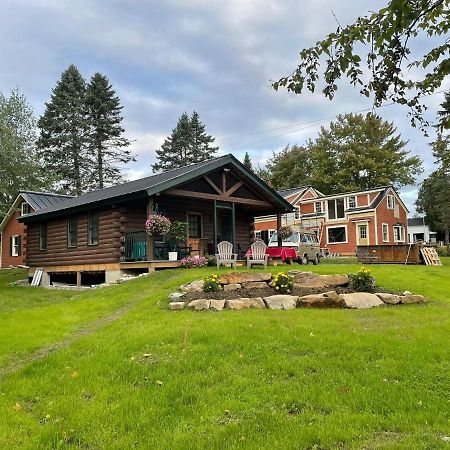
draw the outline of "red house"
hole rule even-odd
[[[282,219],[282,224],[298,226],[315,231],[319,239],[321,248],[331,253],[350,256],[356,254],[356,246],[402,243],[406,243],[407,229],[407,215],[408,211],[394,187],[388,186],[359,191],[325,195],[310,185],[278,192],[295,207],[294,213],[285,214]],[[264,216],[255,218],[255,237],[260,237],[266,240],[276,231],[276,216]]]
[[[50,206],[58,204],[72,197],[70,196],[42,192],[24,191],[20,191],[7,213],[0,224],[1,245],[0,258],[0,267],[5,268],[5,267],[16,266],[25,264],[26,240],[25,225],[19,222],[18,218],[24,215],[32,212],[39,211]]]

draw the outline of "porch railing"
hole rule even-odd
[[[125,259],[129,261],[143,261],[147,259],[147,235],[145,231],[138,231],[136,232],[130,232],[125,234]]]

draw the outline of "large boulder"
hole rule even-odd
[[[169,295],[169,301],[172,302],[177,302],[182,301],[182,298],[187,295],[187,292],[174,292]]]
[[[422,303],[426,302],[426,298],[425,297],[421,295],[416,295],[410,294],[408,295],[404,295],[400,296],[401,302],[401,303],[406,304],[418,303]]]
[[[189,293],[196,292],[202,292],[203,290],[204,281],[202,280],[196,280],[194,281],[180,286],[180,290],[183,292]]]
[[[245,272],[230,272],[219,277],[218,282],[225,285],[227,284],[231,284],[235,283],[240,284],[247,282],[259,282],[266,281],[264,282],[270,281],[272,277],[272,273]]]
[[[343,286],[348,285],[349,281],[348,275],[344,274],[324,275],[320,275],[310,272],[300,272],[292,274],[294,278],[294,283],[297,287],[310,288],[323,288]]]
[[[264,297],[264,301],[267,307],[267,308],[277,310],[290,310],[296,308],[296,303],[298,299],[298,296],[286,295],[273,295],[268,297]]]
[[[323,308],[344,308],[346,305],[344,299],[338,294],[334,291],[330,291],[325,293],[308,295],[300,297],[297,302],[297,307]]]
[[[353,293],[345,294],[340,294],[341,298],[345,301],[346,308],[359,309],[365,309],[384,305],[384,302],[376,295],[371,293],[361,292],[357,292]]]
[[[224,308],[225,300],[216,300],[212,299],[208,302],[210,302],[209,306],[209,310],[218,311],[222,311]]]
[[[237,310],[251,308],[262,309],[266,307],[261,297],[254,298],[243,298],[228,300],[225,301],[225,309],[232,309]]]
[[[224,291],[235,291],[241,289],[242,285],[237,283],[231,283],[233,284],[228,284],[224,285]]]
[[[248,289],[264,289],[268,287],[268,285],[266,282],[262,281],[259,281],[255,282],[244,282],[242,285],[243,288]]]
[[[169,305],[169,310],[179,310],[184,309],[185,303],[183,302],[170,302]]]
[[[394,294],[388,293],[375,293],[384,303],[389,304],[397,304],[401,302],[401,300],[400,296]]]
[[[209,309],[210,301],[211,300],[203,299],[197,299],[199,300],[194,300],[189,303],[188,306],[189,309],[193,309],[197,311]]]

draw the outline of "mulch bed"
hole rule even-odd
[[[206,299],[230,300],[240,298],[245,298],[266,297],[278,294],[275,290],[269,287],[262,289],[246,289],[242,288],[234,291],[222,291],[205,293],[203,292],[195,292],[187,294],[182,300],[184,301],[188,301],[208,298]],[[333,290],[339,294],[351,293],[356,291],[347,287],[310,288],[303,288],[295,287],[290,295],[299,296],[299,297],[312,294],[317,294],[331,291]],[[376,292],[390,292],[388,291],[377,287]]]

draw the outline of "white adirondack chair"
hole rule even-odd
[[[254,242],[251,246],[251,255],[247,255],[247,268],[251,268],[253,264],[263,264],[266,270],[267,269],[268,259],[268,255],[266,254],[267,246],[262,240],[259,240]]]
[[[233,244],[227,241],[222,241],[217,245],[218,253],[216,254],[217,268],[219,270],[220,265],[231,264],[231,268],[235,268],[237,263],[237,254],[233,253]]]

